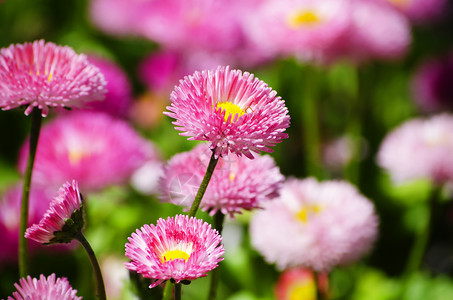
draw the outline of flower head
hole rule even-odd
[[[232,217],[234,213],[240,213],[242,209],[249,210],[259,207],[265,202],[277,196],[284,179],[273,159],[269,155],[263,156],[255,155],[255,159],[251,160],[245,157],[237,157],[234,153],[220,158],[201,203],[201,208],[212,215],[219,211]],[[212,153],[205,144],[200,144],[191,151],[175,155],[164,168],[164,174],[160,177],[159,185],[161,192],[161,199],[179,205],[190,207],[201,183]]]
[[[147,278],[156,279],[149,287],[154,287],[166,280],[171,280],[177,283],[189,281],[206,276],[208,272],[217,267],[219,262],[223,259],[224,248],[220,243],[221,237],[216,230],[212,229],[210,225],[202,220],[182,215],[178,215],[174,217],[169,217],[165,220],[161,218],[157,221],[157,225],[145,225],[134,233],[128,239],[130,243],[126,243],[126,256],[132,260],[124,265],[130,270],[135,271]]]
[[[283,271],[276,284],[275,293],[276,299],[283,300],[301,299],[308,300],[317,300],[316,291],[317,285],[321,291],[325,293],[327,292],[327,274],[323,273],[319,273],[318,284],[316,283],[313,272],[304,268],[293,268]]]
[[[82,230],[84,223],[82,213],[82,198],[77,183],[74,179],[71,183],[67,182],[60,188],[59,193],[50,204],[50,207],[39,222],[39,224],[35,224],[28,228],[25,233],[25,237],[27,238],[43,244],[60,243],[68,243],[73,239],[74,235]]]
[[[395,129],[386,136],[381,145],[377,157],[378,164],[389,172],[393,180],[397,182],[424,178],[432,180],[434,183],[439,184],[453,181],[453,116],[449,114],[443,114],[424,119],[419,118],[407,121]]]
[[[46,116],[50,107],[82,107],[85,102],[104,99],[105,89],[105,82],[104,77],[98,68],[88,62],[86,56],[77,54],[69,46],[58,46],[50,42],[45,43],[43,39],[32,43],[16,44],[9,47],[0,49],[0,106],[4,111],[24,105],[28,107],[24,113],[28,115],[35,106],[42,110],[42,115]]]
[[[103,188],[108,185],[126,183],[134,171],[146,161],[156,157],[154,147],[150,142],[139,136],[127,122],[112,117],[104,113],[81,111],[58,117],[42,127],[34,166],[33,181],[42,184],[58,187],[66,181],[76,179],[83,190],[94,190]],[[19,161],[19,170],[25,170],[28,148],[28,142],[23,145]]]
[[[66,277],[56,278],[56,274],[52,274],[46,278],[42,273],[39,279],[28,276],[19,280],[19,284],[15,284],[17,291],[13,293],[13,297],[8,297],[8,300],[29,300],[27,299],[36,300],[40,299],[53,300],[80,300],[83,298],[76,295],[77,291],[71,287]]]
[[[317,271],[328,271],[336,265],[349,263],[358,259],[370,249],[377,235],[377,225],[378,221],[372,203],[358,192],[354,186],[346,182],[334,181],[317,182],[315,179],[288,179],[283,187],[279,198],[264,204],[264,209],[256,212],[252,217],[250,225],[251,240],[253,245],[264,257],[269,263],[276,263],[279,269],[290,267],[307,267]]]
[[[251,151],[258,153],[261,151],[272,152],[271,147],[289,136],[284,132],[291,122],[284,102],[267,84],[254,77],[252,74],[238,70],[231,70],[227,67],[219,67],[216,71],[209,70],[195,73],[184,78],[171,94],[171,105],[166,108],[171,112],[165,112],[165,114],[177,120],[173,122],[176,129],[182,131],[181,135],[188,136],[190,140],[204,140],[210,142],[210,148],[215,151],[216,156],[226,155],[230,152],[253,158]]]

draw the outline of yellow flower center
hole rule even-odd
[[[322,211],[322,207],[319,205],[315,204],[311,205],[310,204],[302,207],[302,208],[296,215],[298,219],[304,223],[307,223],[310,217],[311,217],[314,215],[318,214]]]
[[[187,261],[189,259],[190,255],[187,253],[181,250],[177,250],[177,249],[175,250],[171,250],[166,252],[162,255],[161,260],[163,263],[167,261],[169,261],[177,259],[184,259],[184,261]]]
[[[294,286],[290,287],[289,295],[289,299],[292,300],[298,300],[302,299],[311,300],[316,300],[316,288],[313,280],[308,280],[310,281],[299,282],[295,283]]]
[[[80,150],[70,150],[68,154],[70,163],[73,165],[77,164],[81,161],[83,157],[87,156],[87,154]]]
[[[236,119],[245,114],[246,113],[241,107],[236,104],[229,102],[218,102],[216,106],[216,109],[220,107],[222,111],[225,111],[225,115],[224,120],[225,118],[225,122],[227,122],[230,115],[231,115],[231,120],[233,123],[233,119],[235,119],[235,117],[236,113],[238,115]]]
[[[412,0],[387,0],[391,3],[397,6],[404,7],[409,5],[411,1]]]
[[[287,21],[289,26],[294,29],[297,29],[303,26],[312,26],[317,24],[320,23],[321,19],[319,17],[315,12],[311,11],[296,11],[288,16],[288,20]]]

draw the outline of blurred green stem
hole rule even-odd
[[[99,300],[106,300],[106,296],[104,283],[100,267],[93,250],[81,231],[79,231],[77,235],[76,233],[75,239],[79,241],[81,243],[89,257],[94,273],[96,281],[96,294]]]
[[[34,163],[39,137],[42,120],[41,109],[35,107],[31,113],[31,123],[29,147],[29,154],[23,181],[23,186],[21,204],[19,239],[19,276],[22,278],[29,274],[28,269],[28,247],[27,240],[25,237],[25,232],[28,225],[29,197],[31,185],[32,174]]]
[[[175,286],[175,300],[181,300],[181,293],[182,295],[181,287],[181,283],[176,283]]]
[[[165,286],[163,294],[163,296],[162,300],[171,300],[173,295],[173,287],[174,285],[168,280],[167,279]]]
[[[200,205],[202,199],[206,190],[215,168],[218,161],[219,157],[215,158],[215,148],[212,152],[212,153],[208,167],[204,177],[199,188],[195,198],[190,209],[188,216],[191,217],[195,217],[197,211]]]
[[[210,288],[208,296],[208,300],[212,300],[216,299],[217,288],[219,279],[218,266],[217,268],[213,269],[210,274],[211,279]],[[224,220],[225,216],[221,211],[217,211],[215,215],[214,216],[214,226],[216,230],[217,230],[219,234],[222,234]]]
[[[303,79],[304,81],[302,93],[302,124],[303,138],[305,150],[305,158],[306,172],[308,176],[314,176],[318,178],[321,178],[322,173],[320,151],[319,131],[317,102],[319,101],[318,86],[319,88],[319,76],[318,71],[315,66],[306,66],[306,71]]]
[[[408,259],[406,267],[403,278],[407,278],[416,271],[419,270],[426,250],[429,239],[430,233],[432,229],[434,220],[433,216],[437,208],[439,202],[439,198],[442,190],[441,186],[437,186],[433,188],[431,193],[427,209],[427,218],[423,228],[418,234],[415,238],[415,241]]]

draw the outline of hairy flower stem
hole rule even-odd
[[[181,293],[182,295],[181,287],[181,283],[176,283],[175,286],[175,298],[173,299],[177,300],[181,300]]]
[[[201,183],[195,198],[193,202],[188,215],[189,217],[193,217],[195,216],[208,185],[211,178],[213,174],[215,168],[218,161],[219,157],[215,158],[215,148],[212,153],[208,167],[204,177]]]
[[[216,295],[219,278],[218,267],[214,269],[213,269],[210,274],[211,279],[210,288],[208,296],[208,300],[212,300],[216,299]],[[224,220],[225,216],[222,212],[219,211],[218,210],[214,216],[214,226],[216,230],[217,230],[219,234],[222,234]]]
[[[27,240],[25,237],[25,232],[28,225],[29,203],[29,198],[32,174],[36,152],[42,120],[41,109],[36,107],[32,110],[31,117],[30,142],[29,145],[29,154],[26,168],[23,180],[23,186],[21,202],[20,224],[19,237],[19,251],[18,255],[19,273],[20,277],[22,278],[29,274],[28,269],[28,247]]]
[[[106,295],[105,290],[104,283],[100,267],[93,250],[81,231],[79,231],[77,235],[76,233],[75,239],[79,241],[81,243],[89,257],[94,273],[96,281],[96,294],[99,300],[106,300]]]

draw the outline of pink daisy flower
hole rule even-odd
[[[132,87],[125,71],[121,69],[121,67],[112,61],[102,57],[93,55],[89,55],[88,58],[89,62],[96,66],[104,76],[107,83],[106,88],[107,92],[105,96],[105,100],[101,102],[99,101],[95,101],[87,103],[87,108],[108,113],[109,114],[116,117],[124,118],[128,117],[130,107],[132,103]]]
[[[169,217],[165,220],[161,218],[157,221],[157,225],[145,225],[134,233],[128,239],[130,243],[126,243],[126,256],[132,260],[124,265],[130,270],[135,271],[147,278],[156,280],[150,285],[151,289],[166,280],[171,280],[177,283],[186,283],[197,278],[206,276],[208,272],[217,267],[219,262],[223,260],[222,256],[224,252],[224,247],[220,244],[221,237],[216,230],[212,229],[210,225],[202,220],[182,215],[178,215],[174,217]]]
[[[71,287],[66,277],[56,278],[56,274],[52,274],[46,278],[42,273],[39,279],[28,276],[19,280],[19,284],[15,283],[14,286],[16,287],[17,291],[13,293],[13,297],[8,297],[8,300],[36,300],[40,299],[53,300],[80,300],[83,298],[76,295],[77,291]]]
[[[214,150],[216,157],[232,152],[239,156],[243,154],[249,158],[253,158],[251,151],[258,153],[261,151],[272,152],[271,147],[289,136],[284,132],[290,123],[290,118],[284,101],[265,83],[249,73],[238,70],[231,70],[227,67],[220,67],[213,71],[196,72],[192,75],[184,78],[171,94],[170,98],[172,103],[167,108],[170,112],[163,113],[177,120],[173,122],[177,130],[184,131],[179,135],[188,136],[190,140],[204,140],[210,142],[210,148]]]
[[[449,114],[441,114],[425,119],[414,119],[407,121],[389,133],[382,142],[377,157],[378,164],[389,172],[393,180],[397,182],[424,178],[432,180],[435,184],[440,184],[453,181],[453,116]]]
[[[82,107],[85,102],[104,100],[105,88],[105,80],[98,68],[88,62],[86,56],[77,54],[70,48],[66,46],[58,46],[51,42],[45,43],[43,39],[32,43],[16,44],[9,47],[0,49],[0,106],[4,111],[21,106],[27,106],[25,114],[29,114],[35,106],[42,110],[42,115],[46,116],[50,107]]]
[[[61,243],[68,243],[72,240],[75,233],[81,231],[84,224],[82,214],[82,197],[79,191],[78,183],[73,179],[72,183],[66,182],[59,190],[58,195],[54,198],[50,204],[50,206],[38,224],[34,224],[26,230],[25,237],[42,244]],[[69,224],[67,219],[70,219]]]
[[[319,1],[313,0],[289,0],[283,1],[267,0],[250,7],[250,13],[244,20],[244,25],[245,31],[250,39],[263,48],[265,52],[276,53],[282,55],[296,55],[304,60],[311,59],[320,59],[320,55],[325,49],[330,47],[336,40],[343,37],[348,25],[348,18],[350,9],[348,1],[330,0]]]
[[[319,182],[312,178],[302,180],[298,179],[288,179],[281,190],[279,199],[263,204],[264,209],[255,213],[252,217],[250,225],[251,243],[263,255],[267,262],[276,264],[279,269],[291,267],[306,267],[318,271],[328,271],[336,265],[347,264],[357,260],[371,248],[376,238],[378,221],[372,203],[358,192],[354,186],[346,182],[338,181],[331,181]]]
[[[426,112],[440,112],[446,110],[453,110],[453,52],[448,55],[449,56],[436,58],[425,61],[418,67],[412,81],[412,93],[415,100],[420,109]]]
[[[249,210],[259,207],[265,202],[277,196],[284,179],[272,157],[255,155],[255,159],[251,160],[245,157],[239,157],[231,154],[220,158],[201,203],[202,210],[207,211],[213,216],[218,210],[233,217],[235,213],[241,213],[242,209]],[[205,144],[200,144],[191,151],[175,155],[166,165],[159,182],[162,200],[190,208],[203,178],[212,153]]]
[[[22,184],[18,184],[5,191],[0,200],[0,240],[3,241],[2,249],[0,252],[0,270],[2,264],[17,260],[18,250],[18,242],[20,222],[19,216],[22,191]],[[52,198],[44,189],[33,185],[30,192],[29,209],[29,225],[39,222],[46,211]],[[40,246],[39,244],[32,242],[29,244],[31,252],[35,252]]]
[[[145,162],[156,157],[154,147],[151,143],[138,135],[129,124],[122,120],[117,119],[103,113],[82,111],[84,112],[76,112],[56,118],[42,127],[34,166],[33,181],[37,183],[58,187],[65,181],[76,179],[83,190],[94,190],[103,188],[108,185],[125,183],[136,169]],[[28,142],[22,146],[19,161],[19,169],[23,171],[25,169],[28,152]]]

